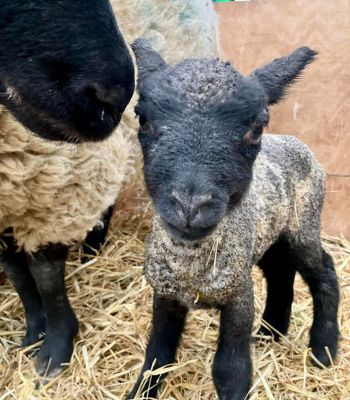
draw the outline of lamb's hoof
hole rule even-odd
[[[53,378],[60,374],[66,366],[70,361],[71,356],[73,351],[73,340],[69,340],[61,338],[50,338],[45,336],[44,342],[40,350],[37,358],[36,367],[37,373],[41,376],[49,378]]]
[[[319,368],[325,367],[329,367],[332,363],[332,360],[334,360],[336,356],[336,349],[333,349],[329,348],[327,352],[325,347],[320,347],[316,348],[313,348],[312,351],[313,356],[318,360],[316,362],[316,360],[312,358],[311,361],[313,365]]]
[[[333,323],[329,320],[327,323],[326,329],[323,330],[319,329],[312,329],[310,342],[310,346],[312,350],[313,355],[318,361],[312,359],[313,365],[322,368],[322,366],[327,367],[331,365],[333,360],[335,360],[337,352],[339,336],[339,330],[337,322]]]

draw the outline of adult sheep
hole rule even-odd
[[[77,319],[69,304],[64,283],[64,270],[69,244],[83,240],[101,218],[101,214],[113,204],[130,167],[131,146],[128,136],[129,128],[122,122],[123,132],[111,135],[132,95],[134,87],[134,68],[128,49],[118,28],[108,0],[77,1],[63,0],[52,2],[41,0],[30,1],[12,0],[0,5],[0,230],[4,234],[0,257],[1,265],[14,285],[24,305],[28,328],[22,345],[29,345],[37,341],[42,332],[47,332],[37,358],[37,372],[55,375],[60,369],[60,365],[69,361],[78,327]],[[105,142],[74,144],[64,142],[99,141],[109,137]],[[96,231],[98,240],[105,233],[105,228]],[[61,142],[46,140],[55,138]]]
[[[134,68],[128,49],[118,27],[108,0],[75,1],[63,0],[54,1],[36,0],[31,1],[11,0],[3,3],[0,8],[0,103],[6,106],[22,124],[44,138],[71,141],[101,140],[110,135],[118,123],[134,91]]]
[[[121,63],[118,71],[118,55],[124,61],[129,58],[120,42],[121,38],[109,14],[107,1],[45,2],[32,0],[30,10],[24,2],[14,1],[7,8],[7,19],[9,23],[17,10],[15,27],[0,26],[1,31],[12,37],[12,44],[19,50],[17,55],[12,49],[12,67],[7,67],[0,76],[5,76],[2,101],[22,124],[16,121],[6,108],[0,106],[0,188],[0,231],[11,228],[11,234],[4,238],[5,249],[2,254],[2,265],[18,291],[25,308],[28,329],[23,344],[27,345],[35,342],[46,328],[46,335],[37,360],[37,371],[52,376],[59,372],[61,363],[68,363],[72,350],[73,338],[77,331],[77,321],[68,301],[63,281],[64,267],[69,244],[81,240],[100,218],[101,212],[114,202],[122,181],[130,170],[129,158],[132,147],[129,137],[135,127],[134,111],[130,109],[125,111],[116,135],[112,135],[107,142],[76,145],[44,141],[22,127],[27,126],[44,138],[77,141],[96,140],[107,136],[113,106],[118,105],[120,97],[114,88],[125,85],[121,82],[107,81],[113,78],[123,80],[120,73],[129,65]],[[168,56],[179,58],[189,53],[201,56],[217,55],[216,19],[211,2],[179,0],[164,2],[160,0],[141,2],[134,0],[130,2],[115,2],[118,19],[122,24],[127,38],[133,38],[143,33],[147,34],[158,49]],[[41,12],[45,14],[45,27],[42,23],[34,35],[28,27],[39,24]],[[25,44],[18,40],[19,30],[26,32]],[[105,228],[91,233],[99,239],[105,234]],[[36,57],[25,58],[27,49],[32,47]],[[44,46],[38,49],[34,46],[36,36]],[[42,65],[40,51],[48,53]],[[63,95],[65,101],[61,114],[59,109]],[[119,53],[108,54],[115,50],[114,45],[121,48]],[[101,87],[112,88],[111,93],[103,91]],[[131,72],[126,71],[125,76],[131,78]],[[107,216],[104,227],[109,225]],[[74,95],[78,103],[75,109]],[[20,58],[17,69],[16,57]],[[33,81],[39,86],[33,88]]]

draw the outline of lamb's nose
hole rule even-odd
[[[206,225],[204,216],[203,211],[205,207],[209,207],[213,199],[213,194],[210,192],[192,195],[192,196],[184,194],[174,189],[171,194],[173,199],[176,206],[177,212],[179,218],[179,222],[182,228],[198,228],[202,227]]]

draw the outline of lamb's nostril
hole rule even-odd
[[[205,226],[205,221],[203,221],[203,209],[211,204],[213,199],[213,194],[211,193],[207,193],[198,195],[192,197],[190,213],[190,226],[197,227],[195,226],[200,225],[204,224]]]
[[[178,223],[182,228],[199,227],[201,224],[206,225],[206,221],[203,220],[203,210],[205,206],[209,206],[213,199],[213,194],[211,193],[198,194],[190,196],[185,193],[181,191],[174,189],[171,193],[174,204],[178,217]]]
[[[178,218],[177,225],[182,228],[186,228],[189,224],[190,212],[190,199],[182,193],[178,191],[174,188],[171,192],[171,197],[173,204],[175,207]]]

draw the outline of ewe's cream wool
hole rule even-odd
[[[35,251],[40,247],[52,242],[68,244],[83,240],[87,232],[93,228],[99,220],[102,212],[109,206],[113,204],[124,180],[133,169],[130,160],[132,145],[129,139],[129,128],[124,124],[106,142],[78,145],[46,141],[34,135],[15,120],[5,108],[0,105],[0,232],[12,226],[17,246],[29,252]]]

